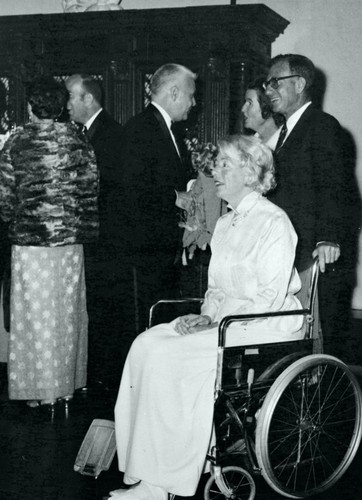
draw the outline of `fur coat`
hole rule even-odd
[[[98,233],[98,210],[97,206],[98,186],[98,175],[95,157],[92,147],[72,123],[44,122],[30,123],[17,128],[9,137],[0,154],[0,217],[9,224],[9,238],[13,244],[27,246],[59,246],[83,243],[96,240]]]

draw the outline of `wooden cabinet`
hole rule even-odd
[[[189,126],[196,127],[200,140],[215,141],[221,134],[238,131],[240,110],[246,83],[258,75],[265,74],[271,51],[271,44],[286,27],[288,22],[266,6],[259,4],[162,9],[132,10],[0,17],[0,134],[12,125],[22,123],[26,118],[23,82],[39,74],[50,74],[62,79],[75,72],[90,73],[102,80],[105,91],[105,107],[120,123],[124,123],[147,104],[149,96],[148,89],[149,77],[157,67],[167,62],[177,62],[189,67],[199,75],[197,89],[198,105],[189,120]]]

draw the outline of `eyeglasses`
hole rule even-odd
[[[295,77],[299,77],[301,76],[296,74],[294,75],[290,75],[282,77],[273,77],[268,80],[264,82],[263,83],[263,87],[265,91],[269,85],[274,89],[277,89],[279,86],[279,81],[282,80],[291,78]]]

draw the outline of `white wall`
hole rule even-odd
[[[362,101],[362,70],[358,60],[361,52],[362,33],[361,29],[362,11],[362,0],[265,0],[264,3],[291,22],[284,34],[279,37],[273,45],[273,55],[289,52],[301,53],[311,58],[317,67],[325,73],[327,84],[324,102],[324,110],[333,115],[338,119],[344,128],[350,132],[356,144],[357,150],[357,163],[356,174],[359,184],[360,190],[362,194],[362,123],[361,119]],[[353,297],[352,308],[362,309],[362,232],[360,241],[359,264],[357,270],[358,284]],[[245,2],[239,0],[238,3],[257,3],[252,0]]]

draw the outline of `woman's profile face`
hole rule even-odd
[[[243,106],[242,111],[244,118],[245,127],[249,129],[253,130],[257,132],[261,126],[265,121],[262,117],[260,105],[258,98],[257,90],[248,89],[245,94],[245,101]]]
[[[217,196],[225,200],[235,208],[238,205],[245,194],[245,190],[250,188],[245,187],[245,170],[241,161],[238,153],[234,146],[229,145],[221,149],[216,160],[216,165],[212,172],[216,188],[216,192]]]

